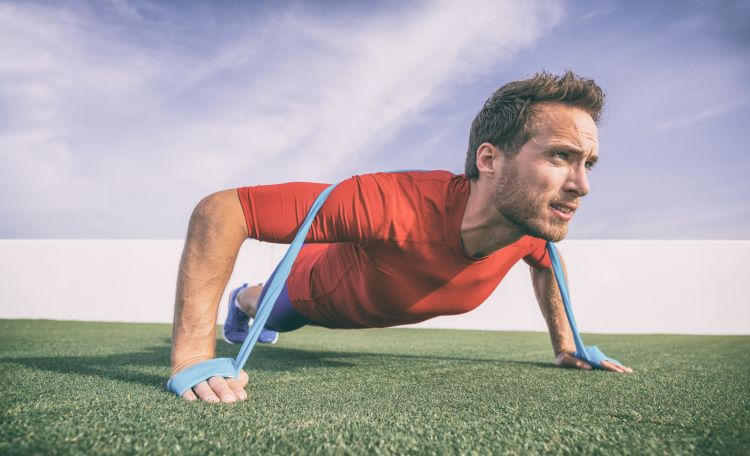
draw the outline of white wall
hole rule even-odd
[[[750,334],[750,303],[744,283],[749,273],[750,241],[564,241],[559,246],[568,266],[573,306],[579,327],[585,332],[732,334]],[[35,318],[100,321],[149,322],[171,322],[177,269],[183,242],[168,240],[0,240],[0,318]],[[534,298],[528,270],[524,263],[518,263],[485,304],[473,312],[459,316],[435,318],[416,327],[513,330],[547,330]],[[229,286],[264,281],[285,251],[286,246],[247,241],[242,250]],[[225,311],[226,293],[220,304],[219,322]]]

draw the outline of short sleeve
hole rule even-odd
[[[552,267],[551,261],[546,248],[546,241],[542,239],[531,237],[529,235],[529,253],[522,259],[530,266],[539,269],[548,269]]]
[[[365,245],[379,238],[380,231],[385,224],[385,193],[376,180],[370,175],[361,175],[344,180],[333,190],[317,214],[307,235],[306,242],[319,243],[351,242]],[[244,187],[236,189],[242,206],[250,238],[268,242],[283,243],[291,243],[299,228],[317,197],[330,184],[317,183],[294,182],[281,184]]]

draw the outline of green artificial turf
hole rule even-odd
[[[633,376],[554,368],[547,334],[535,333],[405,329],[340,331],[310,328],[283,335],[276,346],[258,346],[248,364],[251,380],[249,401],[233,404],[188,403],[171,395],[163,388],[169,372],[170,326],[162,325],[0,320],[0,454],[138,453],[247,454],[515,454],[524,453],[603,454],[750,454],[750,337],[635,335],[584,335],[584,339],[635,369]],[[218,355],[234,357],[237,347],[218,341]]]

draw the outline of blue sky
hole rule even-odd
[[[544,69],[559,73],[567,68],[596,80],[607,91],[607,105],[600,128],[600,163],[591,175],[591,190],[570,228],[570,239],[750,239],[750,157],[745,139],[750,112],[750,2],[523,1],[317,2],[131,2],[120,1],[0,2],[0,199],[0,238],[183,238],[192,206],[204,195],[223,188],[294,180],[332,182],[360,173],[399,169],[445,169],[462,173],[469,125],[487,96],[500,85]]]

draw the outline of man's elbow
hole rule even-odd
[[[220,192],[216,192],[202,198],[195,206],[191,215],[191,220],[202,221],[208,221],[217,216],[220,211],[221,201]]]
[[[190,219],[190,225],[216,226],[220,224],[225,227],[229,226],[236,227],[238,231],[242,231],[247,235],[243,212],[235,189],[224,190],[213,193],[203,198],[197,203],[192,212]]]

